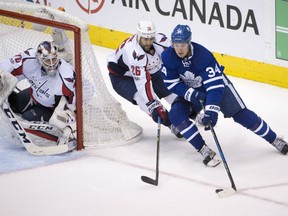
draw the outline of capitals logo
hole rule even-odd
[[[78,5],[82,10],[88,14],[93,14],[98,12],[103,6],[105,2],[105,0],[76,0],[76,1]]]

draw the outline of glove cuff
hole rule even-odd
[[[161,106],[161,103],[157,100],[153,100],[151,101],[147,103],[146,103],[148,110],[150,114],[152,113],[154,109]]]
[[[184,95],[184,99],[188,101],[192,101],[191,100],[192,95],[195,90],[193,88],[189,88]]]
[[[214,112],[218,114],[220,110],[220,107],[216,105],[206,105],[205,108],[205,113],[207,111]]]

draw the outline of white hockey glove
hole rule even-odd
[[[55,126],[60,129],[62,133],[59,137],[57,142],[59,145],[64,144],[68,144],[71,140],[75,140],[77,139],[76,130],[76,116],[74,111],[68,108],[71,108],[71,106],[67,106],[68,104],[66,98],[62,96],[57,107],[56,108],[53,114],[49,120],[49,124]]]
[[[1,81],[2,78],[0,74],[0,91],[1,91],[4,85],[3,84],[2,79]]]
[[[53,114],[49,120],[49,124],[55,126],[60,129],[64,129],[65,127],[70,126],[74,124],[76,124],[76,116],[74,111],[70,109],[69,108],[67,105],[68,103],[65,97],[63,96],[62,96],[57,107],[55,109]]]
[[[1,73],[0,71],[0,106],[1,106],[5,99],[10,95],[17,84],[18,80],[18,79],[11,74],[6,71],[2,71]]]
[[[69,39],[67,35],[63,29],[53,28],[52,35],[53,40],[56,45],[58,46],[59,52],[58,54],[60,58],[64,59],[67,62],[72,64],[73,56],[72,50],[69,43]]]

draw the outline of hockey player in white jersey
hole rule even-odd
[[[118,94],[132,103],[139,106],[141,110],[145,112],[151,116],[156,123],[158,117],[160,115],[162,124],[170,128],[171,128],[171,123],[168,117],[167,111],[161,103],[159,99],[163,98],[170,103],[175,99],[176,95],[169,92],[163,82],[161,71],[162,62],[161,59],[161,54],[165,49],[171,45],[169,39],[163,34],[157,33],[154,24],[150,21],[140,21],[137,26],[137,34],[135,34],[123,41],[116,51],[110,54],[107,58],[109,74],[112,85],[114,89]],[[172,132],[177,136],[177,132],[173,131]]]
[[[0,84],[0,92],[6,92],[0,95],[2,103],[8,96],[8,101],[13,111],[21,116],[24,120],[31,122],[45,122],[57,127],[61,132],[59,135],[57,142],[60,145],[69,143],[75,147],[76,143],[76,133],[75,112],[75,83],[76,75],[71,65],[69,64],[58,56],[58,48],[53,42],[45,41],[38,45],[37,49],[31,48],[20,53],[10,58],[0,62],[0,66],[2,89]],[[13,92],[9,95],[10,92],[5,90],[8,85],[9,87],[9,80],[13,76],[19,80],[26,79],[31,86],[18,92]],[[6,80],[2,80],[4,76]]]
[[[170,91],[178,95],[178,97],[172,105],[169,116],[172,123],[180,132],[204,157],[204,163],[208,165],[214,158],[215,152],[206,145],[194,122],[189,119],[191,112],[198,113],[205,105],[205,113],[202,122],[209,130],[210,124],[213,128],[216,124],[218,119],[218,114],[221,110],[225,118],[232,118],[237,123],[250,130],[271,144],[280,152],[285,155],[288,153],[288,144],[274,132],[264,120],[252,111],[248,109],[237,92],[233,85],[224,73],[224,67],[219,64],[211,52],[201,45],[191,41],[192,34],[188,25],[177,25],[174,29],[171,35],[172,47],[165,50],[162,54],[162,58],[164,66],[162,71],[164,82]]]

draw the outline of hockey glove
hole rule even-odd
[[[170,126],[171,124],[171,123],[168,117],[168,113],[166,109],[163,106],[158,100],[152,100],[146,104],[149,112],[154,122],[155,120],[156,124],[158,121],[158,117],[159,115],[161,119],[161,123],[166,126]]]
[[[206,93],[204,93],[200,91],[194,90],[193,88],[189,88],[186,92],[184,96],[184,99],[191,102],[193,104],[198,105],[196,106],[201,106],[201,103],[205,101],[206,97]]]
[[[18,80],[18,79],[8,72],[4,71],[0,72],[0,91],[0,107],[4,101],[13,91],[13,90],[17,84]]]
[[[0,74],[0,92],[2,90],[4,85],[3,84],[2,79]]]
[[[205,127],[205,130],[209,130],[210,128],[209,126],[211,125],[213,128],[216,124],[218,119],[218,112],[220,111],[220,107],[215,105],[207,105],[205,106],[205,110],[204,117],[202,119],[202,123]]]

